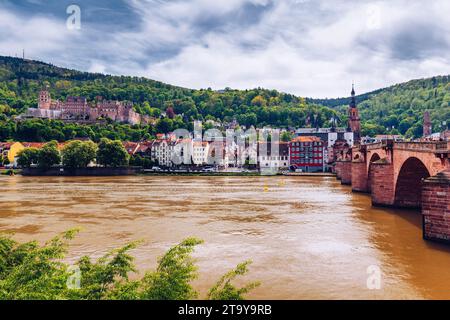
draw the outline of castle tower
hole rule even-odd
[[[42,89],[39,94],[38,107],[40,109],[44,109],[49,110],[51,107],[51,97],[49,91],[46,89]]]
[[[354,140],[355,144],[359,144],[361,139],[361,124],[360,120],[359,113],[356,103],[356,99],[354,85],[352,86],[351,99],[351,100],[348,113],[349,117],[349,130],[354,133]]]
[[[423,132],[423,136],[426,137],[432,135],[432,124],[430,114],[427,110],[424,114]]]

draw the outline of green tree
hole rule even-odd
[[[158,133],[165,133],[163,134],[169,133],[172,129],[173,125],[173,121],[171,119],[167,118],[163,118],[158,121],[156,125],[156,129]]]
[[[5,157],[0,159],[0,163],[4,166],[6,166],[10,164],[10,159],[9,161],[8,157]]]
[[[39,150],[38,161],[38,165],[39,167],[48,169],[55,165],[59,165],[61,162],[61,157],[60,153],[58,149],[58,145],[57,141],[52,141],[48,143],[47,143],[43,148]]]
[[[260,285],[260,282],[253,282],[246,285],[244,287],[238,288],[233,285],[232,282],[236,277],[244,275],[248,273],[248,267],[251,263],[251,261],[247,261],[243,263],[238,265],[236,269],[231,271],[223,276],[212,289],[208,292],[208,299],[213,300],[224,300],[228,301],[233,300],[244,300],[245,295]]]
[[[260,95],[254,97],[251,102],[251,105],[261,107],[263,107],[267,105],[267,102],[265,98]]]
[[[281,134],[281,141],[284,142],[290,142],[293,138],[293,134],[291,132],[287,131],[286,131]]]
[[[63,261],[68,252],[69,242],[77,234],[79,230],[70,230],[40,246],[38,242],[19,243],[8,237],[0,235],[0,300],[66,300],[70,299],[81,300],[136,300],[140,299],[175,300],[195,299],[199,294],[192,286],[192,282],[197,276],[197,267],[191,255],[195,246],[203,242],[195,238],[188,239],[173,247],[160,259],[156,270],[147,272],[142,279],[130,280],[129,274],[135,272],[134,258],[129,252],[137,246],[140,242],[133,242],[119,249],[113,250],[94,262],[88,257],[82,257],[76,264],[80,270],[72,269]],[[242,300],[249,291],[259,285],[255,282],[248,284],[241,288],[234,287],[231,283],[237,276],[246,274],[249,262],[245,262],[221,278],[215,286],[209,291],[208,299]],[[75,279],[79,279],[79,287],[67,285],[77,285]]]
[[[105,138],[103,138],[98,145],[97,158],[97,163],[103,166],[108,167],[118,167],[127,166],[129,163],[129,156],[126,150],[121,142],[117,140],[113,141]]]
[[[96,156],[97,149],[97,145],[91,141],[84,142],[77,140],[75,140],[66,145],[62,151],[62,155],[63,165],[68,168],[86,168],[89,164],[95,160]]]
[[[18,165],[23,168],[29,168],[34,164],[38,164],[39,158],[39,150],[36,148],[25,148],[18,153]]]
[[[202,243],[203,241],[193,238],[184,241],[171,249],[159,260],[159,264],[157,270],[146,274],[143,279],[142,292],[142,298],[148,300],[187,300],[197,298],[198,294],[192,287],[190,282],[197,278],[197,269],[191,256],[191,254],[196,246]]]
[[[20,244],[7,237],[0,236],[0,300],[54,300],[66,298],[67,292],[66,282],[69,276],[67,265],[60,261],[67,254],[68,244],[67,240],[72,239],[77,232],[73,230],[54,238],[41,247],[36,241]]]

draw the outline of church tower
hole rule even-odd
[[[44,109],[49,110],[51,107],[51,97],[49,92],[47,88],[42,90],[41,90],[39,94],[38,107],[40,109]]]
[[[356,99],[354,85],[352,86],[351,99],[351,100],[348,113],[349,118],[349,122],[348,126],[350,131],[354,133],[354,140],[355,144],[359,144],[361,139],[361,126],[359,114],[356,103]]]
[[[423,136],[426,137],[432,135],[432,124],[430,114],[427,110],[424,114],[423,132]]]

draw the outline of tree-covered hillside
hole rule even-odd
[[[45,141],[50,140],[68,140],[77,137],[89,137],[97,141],[103,137],[113,139],[132,140],[149,138],[160,132],[166,132],[179,128],[192,129],[193,120],[213,120],[226,123],[236,119],[241,125],[262,127],[267,125],[285,128],[329,126],[332,118],[340,119],[339,125],[345,127],[347,119],[346,115],[349,98],[320,100],[306,99],[274,90],[257,89],[249,90],[238,90],[226,89],[220,92],[209,89],[197,90],[177,87],[144,78],[106,75],[82,72],[56,67],[46,63],[0,56],[0,141],[9,139]],[[358,96],[357,100],[361,111],[364,135],[372,135],[385,133],[401,133],[411,137],[419,137],[422,132],[422,118],[425,110],[430,110],[436,131],[444,121],[450,122],[450,77],[437,77],[431,79],[417,80]],[[17,122],[13,119],[28,108],[37,106],[37,93],[43,86],[48,86],[53,98],[63,100],[68,96],[85,96],[92,102],[98,95],[108,99],[133,101],[136,111],[159,119],[156,125],[134,126],[111,123],[104,125],[90,125],[68,124],[58,121],[30,120]],[[165,112],[169,116],[160,120],[160,115]]]
[[[28,108],[37,106],[37,94],[43,86],[48,86],[53,98],[64,100],[68,96],[85,96],[92,102],[98,95],[108,99],[133,101],[136,111],[158,118],[164,112],[168,111],[169,118],[161,120],[159,127],[143,128],[150,136],[159,131],[168,131],[181,127],[190,129],[194,120],[212,120],[226,123],[236,119],[240,124],[248,127],[253,125],[260,127],[267,125],[282,127],[299,127],[308,123],[314,126],[329,126],[329,120],[337,113],[332,109],[310,103],[306,103],[305,99],[273,90],[256,89],[243,91],[228,89],[218,92],[210,89],[194,90],[177,87],[144,78],[106,75],[87,73],[60,68],[40,62],[0,56],[0,112],[10,118],[23,112]],[[17,127],[25,124],[11,124],[7,129],[0,127],[0,139],[11,138],[24,139],[28,134],[17,134]],[[50,124],[59,133],[55,136],[52,132],[28,137],[46,140],[51,136],[56,139],[70,138],[72,134],[66,135],[64,125]],[[108,138],[132,138],[126,135],[115,136],[114,130]],[[40,120],[39,127],[45,127],[49,124]],[[88,126],[97,133],[96,126]],[[75,127],[68,131],[78,131]],[[83,130],[83,134],[89,129]]]
[[[363,121],[363,127],[366,134],[371,135],[385,131],[391,133],[404,135],[409,138],[422,136],[423,128],[423,115],[425,111],[429,111],[432,119],[434,132],[438,132],[450,127],[450,76],[441,76],[427,79],[412,80],[406,83],[396,85],[388,88],[357,96],[361,117]],[[319,103],[335,109],[344,113],[348,106],[349,98],[341,98],[343,99],[309,100],[312,103]]]

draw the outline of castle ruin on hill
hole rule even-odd
[[[113,121],[131,124],[133,125],[147,122],[147,116],[141,115],[133,110],[133,104],[129,102],[115,101],[106,100],[98,96],[95,102],[89,103],[85,97],[67,97],[66,101],[53,100],[48,90],[45,89],[40,91],[39,95],[37,108],[29,108],[27,112],[22,116],[25,118],[41,118],[68,121],[97,122],[103,119],[110,119]]]

